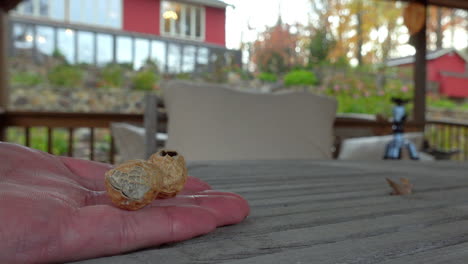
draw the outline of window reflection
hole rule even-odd
[[[113,60],[113,39],[111,35],[105,34],[97,34],[97,65],[102,66],[112,62]]]
[[[135,49],[134,69],[137,70],[141,68],[149,57],[149,41],[145,39],[135,39],[134,49]]]
[[[58,29],[57,34],[58,39],[57,46],[58,51],[62,54],[69,63],[74,63],[75,61],[75,44],[74,40],[75,36],[75,31],[71,29]]]
[[[193,72],[195,67],[195,56],[196,48],[193,46],[185,46],[183,50],[183,58],[182,71],[185,72]]]
[[[28,25],[15,23],[13,26],[13,31],[14,47],[17,49],[31,49],[33,46],[34,37],[33,36],[33,29],[31,25]]]
[[[47,55],[52,55],[54,50],[54,32],[53,28],[44,26],[37,26],[36,29],[36,37],[35,35],[36,44],[38,52]]]
[[[93,64],[94,60],[94,34],[90,32],[79,31],[77,36],[78,38],[78,63],[82,63]]]
[[[116,61],[119,63],[127,63],[132,64],[132,39],[129,37],[120,36],[118,37],[117,38],[117,48],[116,57],[117,55]]]
[[[165,67],[166,48],[166,44],[164,42],[160,41],[152,41],[151,52],[151,58],[157,65],[160,71],[164,71]]]
[[[168,69],[169,73],[178,73],[180,72],[181,60],[180,62],[181,56],[180,58],[181,52],[181,48],[179,45],[173,44],[169,44],[168,51]]]

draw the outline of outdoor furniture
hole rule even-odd
[[[251,208],[251,215],[239,224],[220,228],[209,234],[186,241],[129,253],[123,255],[78,262],[84,264],[111,263],[124,263],[129,264],[162,262],[167,263],[375,263],[465,263],[468,258],[467,244],[468,224],[468,164],[443,161],[424,163],[412,161],[323,161],[276,160],[272,161],[241,161],[193,162],[188,164],[189,174],[203,179],[214,188],[239,193],[249,201]],[[408,178],[414,186],[414,194],[406,196],[391,196],[385,177],[397,180],[399,176]]]
[[[336,101],[329,98],[302,92],[294,92],[274,94],[262,94],[226,88],[221,85],[174,80],[164,84],[164,100],[168,116],[168,137],[166,148],[175,149],[184,154],[187,160],[242,160],[265,159],[330,159],[333,141],[333,125],[336,108]]]
[[[147,159],[145,151],[146,150],[145,135],[145,128],[134,125],[127,123],[115,122],[111,124],[111,133],[114,138],[114,142],[118,150],[119,156],[119,160],[123,161],[135,159]],[[167,135],[163,133],[156,133],[158,134],[153,134],[156,144],[162,147],[163,143],[167,138]]]
[[[393,135],[386,135],[384,136],[358,137],[354,138],[349,138],[342,141],[340,147],[340,152],[337,159],[346,160],[379,160],[383,159],[385,152],[386,147],[388,143],[393,139]],[[419,152],[420,160],[433,160],[434,158],[427,154],[422,152],[423,147],[424,135],[422,132],[413,132],[411,133],[405,133],[404,137],[413,143],[416,147]],[[403,153],[403,159],[410,159],[405,150]]]

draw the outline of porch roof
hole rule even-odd
[[[222,1],[216,0],[177,0],[177,1],[189,3],[197,4],[205,6],[220,8],[224,8],[230,5]]]
[[[454,8],[464,9],[468,9],[468,0],[426,0],[426,3],[429,5],[433,5],[445,7]],[[424,1],[418,0],[386,0],[389,1],[394,1],[413,2],[418,2],[420,3]]]

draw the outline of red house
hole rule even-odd
[[[102,66],[111,63],[116,63],[133,65],[134,69],[139,69],[147,59],[155,61],[163,71],[170,73],[200,73],[211,71],[222,62],[228,65],[234,63],[241,64],[241,52],[237,50],[227,50],[225,35],[226,10],[227,4],[218,0],[51,0],[42,1],[36,0],[24,0],[12,12],[10,18],[10,39],[12,40],[10,54],[31,54],[39,62],[43,56],[50,56],[57,50],[72,64],[79,63],[91,64]]]
[[[225,46],[225,9],[227,5],[223,2],[215,0],[187,0],[181,1],[153,0],[123,0],[123,18],[122,29],[126,31],[151,34],[155,35],[200,41],[218,45]]]
[[[464,55],[454,49],[443,49],[431,52],[428,52],[426,57],[427,61],[427,80],[435,84],[438,88],[438,92],[443,95],[450,97],[461,98],[468,98],[468,58]],[[392,59],[387,62],[387,66],[392,67],[402,67],[400,68],[412,67],[414,62],[414,56]]]

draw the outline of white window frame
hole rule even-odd
[[[186,39],[198,41],[205,41],[206,21],[206,9],[204,6],[182,3],[177,1],[161,0],[160,3],[160,12],[159,16],[160,24],[160,35],[170,37],[181,39]],[[170,33],[165,31],[165,20],[163,17],[164,10],[163,8],[164,2],[177,4],[181,6],[180,17],[181,15],[180,23],[181,27],[180,30],[180,34],[176,33],[175,27],[175,23],[171,23]],[[185,35],[186,15],[185,13],[188,7],[192,8],[191,9],[190,24],[191,30],[190,28],[191,35],[189,36]],[[200,35],[198,38],[196,35],[196,24],[195,15],[198,8],[200,11]]]

